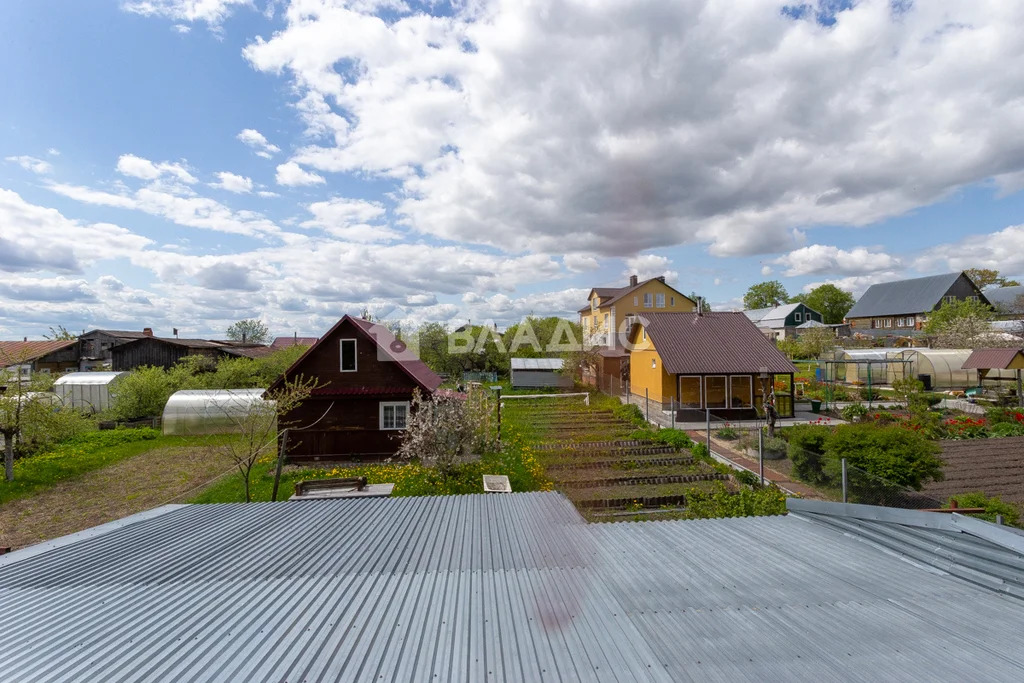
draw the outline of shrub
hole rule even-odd
[[[862,401],[877,401],[881,396],[879,390],[873,387],[863,387],[858,392]]]
[[[639,427],[644,427],[648,424],[641,409],[636,404],[621,404],[613,407],[613,414],[618,418]]]
[[[693,440],[682,430],[668,428],[665,428],[654,431],[649,438],[658,443],[662,443],[678,449],[691,449],[694,445]]]
[[[766,437],[763,442],[763,447],[766,452],[781,453],[785,453],[788,446],[786,441],[780,437]]]
[[[942,427],[944,431],[944,438],[957,440],[981,438],[988,438],[987,421],[985,418],[976,418],[966,415],[962,415],[944,421]]]
[[[982,492],[971,492],[953,496],[950,500],[955,499],[959,507],[970,508],[984,508],[986,512],[977,516],[983,519],[994,522],[997,514],[1002,515],[1005,524],[1018,526],[1020,521],[1019,511],[1014,505],[1004,502],[997,496],[988,497]],[[944,507],[948,508],[952,505],[948,501]]]
[[[710,454],[705,444],[701,442],[696,442],[691,450],[694,457],[698,459],[703,459],[707,460],[711,459]]]
[[[803,481],[814,484],[825,482],[823,455],[825,448],[825,443],[832,431],[829,427],[810,425],[798,425],[785,429],[785,434],[788,439],[788,457],[793,462],[793,474]]]
[[[989,430],[990,436],[994,438],[1003,438],[1007,437],[1020,436],[1024,435],[1024,424],[1014,423],[1000,423],[993,426]]]
[[[927,404],[929,408],[937,405],[948,397],[943,394],[934,392],[926,392],[922,394],[922,398]]]
[[[942,480],[942,462],[938,455],[939,447],[919,433],[896,426],[880,426],[869,423],[838,426],[826,440],[824,446],[826,461],[824,473],[834,484],[840,481],[841,459],[845,458],[850,466],[863,470],[874,476],[883,478],[894,484],[919,490],[929,480]]]
[[[696,488],[686,491],[686,509],[683,518],[692,519],[771,515],[786,514],[786,495],[773,485],[754,489],[744,489],[736,493],[731,492],[720,482],[716,482],[711,491],[702,491]]]
[[[739,436],[739,432],[734,428],[728,425],[725,425],[717,430],[716,435],[718,437],[727,440],[736,440]]]
[[[1024,413],[1019,409],[1011,409],[1000,407],[993,407],[986,410],[986,419],[990,425],[1003,424],[1024,424]]]
[[[867,414],[867,409],[862,403],[853,403],[841,409],[840,414],[843,419],[849,422],[853,422]]]
[[[752,472],[745,470],[735,472],[735,477],[737,481],[743,484],[754,487],[759,487],[761,482],[759,477]]]

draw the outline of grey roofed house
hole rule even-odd
[[[951,291],[968,292],[988,304],[986,296],[961,272],[938,275],[874,284],[869,287],[846,315],[847,320],[853,319],[928,313],[935,309]]]
[[[1023,680],[1024,663],[1019,631],[1024,591],[1024,534],[954,515],[791,499],[789,516],[588,525],[561,493],[548,493],[170,506],[0,557],[0,668],[6,681],[126,680],[321,681],[643,680],[648,681]]]

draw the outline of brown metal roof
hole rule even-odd
[[[277,350],[294,346],[311,346],[318,341],[318,337],[306,337],[282,336],[274,339],[271,348]]]
[[[227,346],[223,348],[224,352],[233,356],[240,356],[254,359],[264,357],[274,352],[274,349],[263,345],[255,346]]]
[[[1024,504],[1024,437],[998,438],[941,441],[944,480],[940,482],[930,482],[924,486],[923,493],[944,500],[951,496],[971,492],[980,491],[989,496],[999,496],[1002,500],[1019,505]]]
[[[984,348],[974,350],[962,365],[962,369],[1008,369],[1016,356],[1022,353],[1022,350],[1018,348]]]
[[[72,340],[11,341],[0,341],[0,367],[32,361],[49,354],[77,344],[77,339]]]
[[[764,368],[771,373],[796,373],[796,368],[756,326],[743,313],[721,312],[709,312],[702,315],[695,313],[654,313],[642,315],[647,332],[662,360],[665,370],[672,374],[758,373]]]

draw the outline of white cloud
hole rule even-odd
[[[219,172],[215,174],[219,180],[215,183],[211,183],[211,186],[235,193],[250,193],[253,189],[253,181],[247,177],[229,172]]]
[[[252,7],[252,0],[124,0],[122,6],[126,11],[145,16],[166,18],[175,21],[192,23],[201,21],[206,23],[214,32],[220,32],[220,27],[222,23],[231,13],[235,7],[245,6]]]
[[[833,278],[809,283],[802,288],[804,292],[808,292],[823,284],[831,284],[843,290],[851,292],[855,297],[859,297],[870,285],[913,277],[901,271],[879,271],[865,275],[855,275],[842,278]]]
[[[363,200],[336,197],[326,201],[312,203],[308,207],[314,218],[301,223],[302,227],[311,228],[322,228],[329,234],[337,238],[355,242],[372,242],[393,240],[401,237],[401,233],[379,223],[385,218],[386,210],[382,204]]]
[[[60,156],[60,151],[57,149],[52,147],[47,149],[47,154],[51,156]]]
[[[803,228],[816,224],[860,226],[934,202],[960,187],[1024,169],[1024,124],[1015,74],[1024,69],[1024,41],[1017,40],[1016,27],[1024,23],[1024,5],[991,0],[952,5],[865,0],[836,14],[833,27],[783,15],[777,3],[644,2],[574,4],[564,21],[554,21],[543,4],[499,0],[456,4],[454,16],[434,17],[401,9],[386,20],[347,2],[305,0],[288,8],[283,29],[246,47],[244,55],[258,70],[286,75],[298,93],[297,109],[313,140],[291,160],[317,171],[368,173],[393,177],[402,184],[399,211],[413,229],[443,238],[519,250],[619,254],[697,241],[709,243],[713,256],[777,252],[802,247]]]
[[[817,274],[858,275],[881,271],[893,271],[901,266],[899,259],[881,251],[858,247],[848,250],[828,245],[815,244],[797,249],[773,261],[773,263],[783,267],[785,276],[797,276]]]
[[[772,267],[768,265],[763,265],[761,268],[761,275],[765,277],[772,275],[774,271]]]
[[[196,178],[189,172],[183,164],[171,162],[165,162],[155,163],[147,159],[130,154],[124,154],[118,158],[116,170],[123,175],[145,180],[155,180],[165,177],[185,183],[190,184],[198,182]]]
[[[945,271],[953,271],[976,267],[1000,270],[1005,275],[1024,274],[1024,225],[1013,225],[992,233],[971,235],[956,243],[939,245],[926,250],[914,263],[916,269],[925,272],[940,270]]]
[[[664,276],[669,284],[675,283],[678,279],[678,272],[669,268],[671,261],[666,257],[653,254],[642,254],[626,260],[626,269],[624,276],[637,275],[639,280],[643,280],[660,276]]]
[[[278,166],[276,170],[276,180],[278,184],[286,186],[301,186],[321,184],[325,182],[324,178],[316,173],[305,171],[295,161],[290,161]]]
[[[256,193],[259,197],[266,198],[272,198],[279,197],[279,194],[271,191],[261,190]]]
[[[16,163],[24,169],[33,173],[42,175],[51,173],[53,169],[50,163],[32,156],[24,155],[18,156],[10,156],[5,158],[5,161]]]
[[[44,271],[62,273],[77,272],[99,260],[136,256],[152,244],[150,240],[119,226],[106,223],[87,224],[67,218],[58,211],[29,203],[15,192],[0,188],[0,225],[18,226],[17,230],[3,231],[0,235],[0,270],[10,273]]]
[[[235,137],[251,149],[259,156],[268,159],[280,151],[279,147],[270,143],[264,135],[255,129],[244,129]]]
[[[596,270],[600,267],[598,260],[592,256],[576,254],[569,254],[563,257],[563,263],[567,270],[576,273],[586,272]]]

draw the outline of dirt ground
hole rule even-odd
[[[156,449],[63,483],[31,497],[12,501],[0,506],[0,546],[21,547],[79,531],[171,502],[182,502],[174,499],[229,470],[233,464],[228,457],[209,447],[178,447]]]

